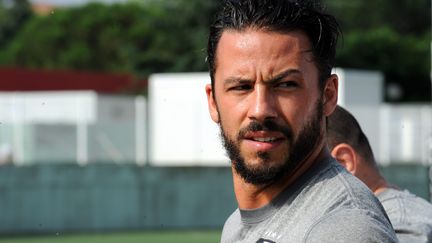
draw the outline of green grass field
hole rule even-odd
[[[63,234],[26,236],[9,236],[11,237],[0,236],[0,242],[5,243],[79,243],[147,243],[145,242],[154,243],[219,243],[221,231],[213,231],[150,231],[134,232],[112,233],[84,234],[69,234],[61,235]]]

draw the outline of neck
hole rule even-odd
[[[369,188],[373,191],[373,193],[376,195],[388,188],[389,188],[389,186],[387,182],[386,182],[384,178],[381,178],[383,179],[379,181],[373,186]]]
[[[366,175],[365,175],[363,180],[367,186],[371,189],[372,192],[376,195],[386,189],[390,187],[392,187],[378,171],[374,169],[370,169],[372,170],[367,171]]]
[[[232,167],[233,175],[234,189],[235,193],[238,203],[240,209],[255,209],[266,205],[288,186],[292,184],[295,180],[303,174],[310,168],[323,159],[330,156],[330,154],[323,142],[318,148],[318,149],[313,152],[296,168],[292,172],[288,174],[278,181],[269,185],[256,185],[245,182],[241,176],[235,171],[234,167]]]

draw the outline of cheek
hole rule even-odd
[[[316,112],[316,101],[312,101],[303,97],[297,97],[294,99],[286,100],[282,101],[281,106],[281,113],[280,115],[284,121],[284,123],[288,125],[293,131],[296,137],[300,131],[309,120],[312,115]]]
[[[221,116],[229,117],[232,118],[237,117],[241,117],[246,111],[247,113],[247,100],[243,99],[240,99],[233,95],[225,94],[223,98],[222,96],[218,101],[218,105]]]
[[[231,137],[239,131],[241,127],[247,125],[242,123],[247,123],[246,114],[246,109],[245,105],[239,102],[230,102],[224,101],[226,102],[221,102],[219,105],[219,115],[220,121],[224,129],[225,133]]]
[[[304,104],[303,102],[297,101],[293,99],[289,100],[284,100],[279,102],[280,106],[280,114],[279,114],[284,121],[288,124],[294,128],[297,127],[297,124],[301,123],[302,118],[304,114],[305,109]]]

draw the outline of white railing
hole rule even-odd
[[[153,107],[149,116],[156,114],[166,114],[173,119],[159,119],[157,124],[149,125],[155,119],[147,119],[147,102],[144,97],[122,96],[105,96],[89,92],[0,93],[0,162],[4,163],[12,161],[16,164],[23,165],[44,162],[76,162],[82,165],[95,162],[136,163],[142,165],[152,159],[148,157],[147,148],[168,153],[181,150],[181,146],[190,151],[191,160],[184,156],[174,165],[181,165],[183,160],[188,165],[219,165],[228,166],[229,162],[222,154],[219,138],[216,130],[200,129],[216,125],[209,118],[204,94],[200,101],[194,100],[192,105],[173,106],[165,104],[159,108]],[[395,105],[384,104],[377,106],[353,106],[345,107],[356,116],[369,139],[378,162],[382,164],[397,163],[419,163],[432,166],[432,108],[431,104]],[[178,110],[176,114],[189,114],[182,117],[172,117],[173,113],[162,108],[188,109],[187,113]],[[157,131],[164,131],[164,141],[160,143],[147,144],[159,136]],[[177,143],[175,150],[168,144],[176,140],[189,141],[185,143]],[[149,162],[154,165],[172,165],[161,160]],[[207,154],[199,159],[192,152],[203,154],[203,145]],[[187,123],[187,126],[178,126],[180,120]],[[146,136],[150,128],[150,134],[153,138]],[[195,103],[200,108],[192,108]],[[213,159],[222,157],[218,162]],[[186,138],[193,135],[195,139]],[[203,134],[197,136],[197,131]],[[201,88],[198,92],[205,92]],[[166,137],[167,131],[170,137]]]
[[[399,163],[419,163],[427,165],[432,165],[432,106],[428,104],[394,105],[383,104],[376,107],[360,106],[350,106],[346,107],[354,114],[368,137],[374,151],[375,156],[379,163],[386,164],[398,162]]]
[[[146,147],[146,101],[144,97],[98,95],[93,92],[27,92],[23,93],[0,93],[0,163],[12,163],[22,165],[44,162],[76,162],[82,165],[93,162],[100,162],[104,161],[118,163],[133,162],[144,164],[147,156]]]

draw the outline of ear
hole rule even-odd
[[[348,170],[351,174],[356,175],[357,168],[358,162],[356,154],[354,150],[350,145],[343,143],[337,145],[332,149],[331,154],[338,162]]]
[[[211,85],[212,84],[207,84],[205,87],[207,97],[208,105],[209,112],[211,117],[214,122],[219,123],[219,115],[215,99],[214,100],[213,91]]]
[[[338,77],[336,74],[332,74],[326,81],[326,84],[323,91],[323,111],[325,116],[329,116],[334,110],[337,104],[338,98]]]

